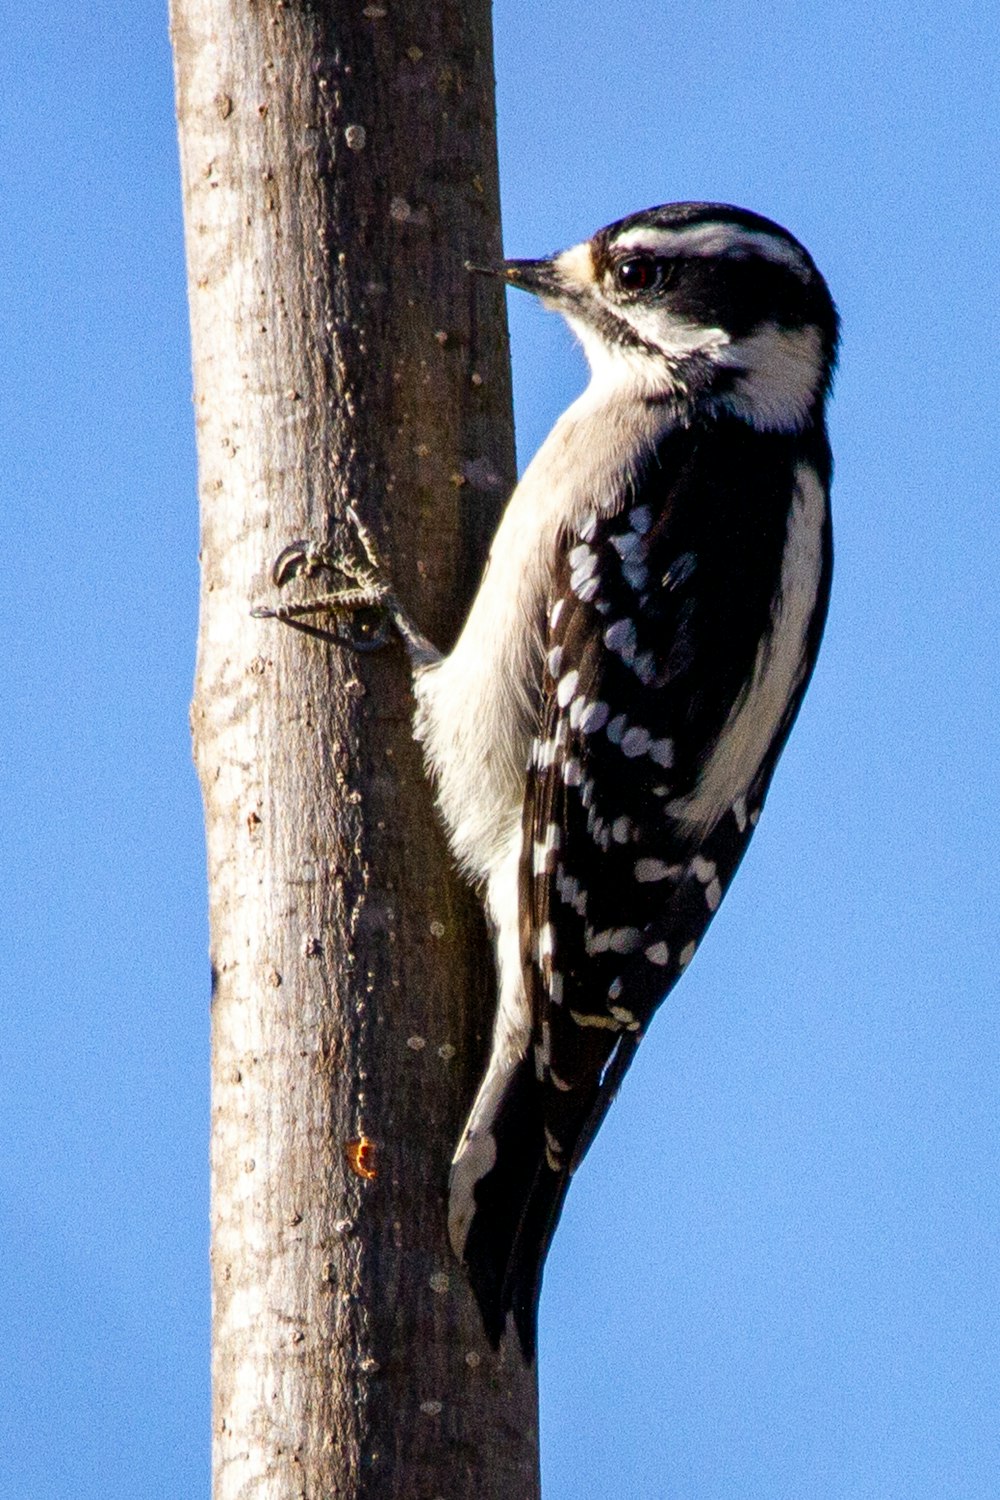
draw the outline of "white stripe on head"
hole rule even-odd
[[[611,242],[616,250],[645,251],[655,256],[744,258],[751,255],[757,255],[793,271],[804,281],[810,277],[811,271],[803,255],[792,242],[781,236],[763,231],[749,229],[737,224],[715,220],[672,228],[661,228],[653,226],[637,226],[627,231]]]

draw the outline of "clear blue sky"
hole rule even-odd
[[[1000,1491],[1000,1163],[996,916],[998,715],[998,26],[995,0],[953,5],[714,0],[699,5],[496,2],[505,243],[516,256],[553,251],[629,210],[681,197],[728,199],[778,218],[809,245],[839,300],[846,333],[833,417],[837,574],[825,652],[750,854],[697,960],[662,1012],[576,1185],[550,1260],[541,1325],[545,1500],[993,1500]],[[200,811],[186,728],[196,629],[196,493],[179,198],[165,6],[86,7],[54,0],[37,13],[5,6],[0,66],[3,362],[0,481],[3,526],[2,1049],[0,1139],[0,1500],[174,1500],[208,1493],[207,952]],[[521,461],[583,381],[582,361],[562,325],[526,300],[511,304]]]

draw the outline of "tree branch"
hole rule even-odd
[[[486,1345],[469,1289],[446,1244],[446,1167],[481,1069],[492,1006],[492,963],[478,906],[452,870],[411,733],[408,673],[398,647],[364,657],[250,614],[251,605],[277,602],[268,570],[281,547],[297,537],[350,544],[343,513],[352,502],[381,541],[401,596],[430,637],[447,646],[470,598],[514,467],[506,328],[500,288],[461,267],[500,255],[489,13],[487,1],[354,5],[288,0],[174,0],[172,8],[188,251],[202,514],[202,614],[193,731],[206,811],[214,984],[212,1122],[215,1496],[529,1500],[538,1495],[536,1384],[511,1343],[498,1358]]]

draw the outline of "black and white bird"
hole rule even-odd
[[[395,616],[413,660],[416,722],[452,848],[464,872],[481,887],[495,939],[500,993],[491,1056],[451,1168],[449,1228],[454,1251],[466,1265],[491,1339],[498,1343],[512,1314],[526,1359],[533,1357],[542,1267],[569,1184],[656,1009],[690,962],[746,849],[816,659],[831,579],[830,454],[824,418],[838,340],[838,317],[824,280],[802,244],[766,217],[723,204],[681,202],[636,213],[551,259],[506,261],[496,272],[564,315],[582,343],[592,370],[590,385],[557,422],[508,502],[478,594],[454,650],[442,658],[414,629],[385,585],[380,596]]]

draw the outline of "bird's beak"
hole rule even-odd
[[[532,293],[548,301],[559,303],[567,301],[568,289],[553,260],[541,259],[537,260],[508,260],[497,266],[484,266],[466,261],[466,269],[471,272],[499,277],[511,285]]]

